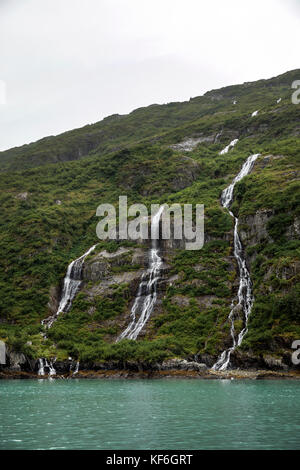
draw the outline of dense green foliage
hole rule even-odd
[[[299,286],[300,245],[298,232],[300,190],[299,179],[300,152],[299,137],[300,107],[290,103],[290,85],[300,72],[294,71],[275,79],[221,89],[183,103],[176,103],[139,109],[127,116],[113,116],[93,125],[5,152],[0,153],[1,212],[0,217],[0,336],[16,350],[33,357],[43,356],[65,358],[69,355],[88,361],[105,360],[155,362],[174,356],[191,356],[201,353],[215,356],[230,344],[228,313],[237,289],[236,266],[232,251],[232,219],[220,204],[220,194],[238,172],[242,164],[251,153],[261,153],[252,174],[237,185],[232,209],[240,219],[240,230],[245,233],[245,246],[254,286],[255,303],[242,349],[259,354],[268,351],[278,354],[294,339],[300,339]],[[138,341],[114,342],[132,305],[133,296],[127,282],[116,285],[105,295],[88,296],[88,284],[77,296],[69,313],[61,316],[48,333],[48,339],[43,339],[40,321],[49,315],[49,301],[58,292],[69,262],[83,253],[97,241],[95,230],[97,222],[96,209],[99,204],[110,202],[117,206],[119,195],[128,195],[128,203],[188,203],[205,205],[205,246],[199,251],[170,250],[166,256],[174,282],[168,284],[159,308],[148,324],[146,335]],[[269,211],[265,236],[258,240],[252,239],[250,218],[259,211]],[[173,145],[190,137],[209,137],[190,152],[177,151]],[[114,266],[112,273],[132,272],[140,268],[128,260],[121,266]],[[97,251],[115,252],[119,245],[115,242],[100,242]],[[236,136],[240,139],[236,147],[224,156],[218,153]],[[236,318],[236,331],[243,329],[243,322]],[[260,109],[259,115],[252,119],[251,112]],[[92,254],[86,262],[94,260]]]

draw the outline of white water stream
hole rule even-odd
[[[77,361],[76,366],[74,371],[73,376],[77,374],[78,374],[79,370],[80,363],[81,362]]]
[[[235,307],[233,303],[229,317],[231,324],[231,335],[233,342],[232,347],[224,351],[223,352],[213,367],[214,370],[226,370],[229,365],[232,352],[241,345],[244,338],[248,331],[247,327],[248,321],[252,308],[254,300],[252,289],[252,284],[250,274],[247,267],[240,238],[238,232],[238,227],[239,221],[229,209],[232,203],[234,190],[236,183],[250,173],[256,160],[261,154],[256,154],[249,157],[238,174],[233,181],[223,192],[221,198],[221,202],[222,206],[228,209],[230,214],[235,219],[234,236],[234,255],[237,261],[238,265],[240,280],[238,294],[238,303]],[[234,314],[237,306],[242,308],[244,316],[244,327],[237,337],[236,337],[234,325]]]
[[[69,264],[66,275],[64,279],[64,284],[60,302],[57,310],[55,314],[40,322],[49,329],[57,319],[60,313],[66,312],[70,309],[75,296],[79,289],[82,282],[82,272],[84,261],[89,254],[95,249],[97,245],[94,245],[85,253],[80,257]],[[48,367],[49,371],[48,375],[51,376],[56,374],[56,372],[51,361],[49,365],[47,360],[43,358],[39,358],[39,366],[38,375],[45,376],[45,367]],[[76,374],[78,371],[75,370]],[[78,365],[79,368],[79,362]]]
[[[219,155],[223,155],[228,153],[231,148],[235,147],[235,146],[239,141],[239,139],[234,139],[232,142],[219,153]]]
[[[118,337],[117,341],[127,338],[128,339],[136,340],[139,334],[147,322],[152,312],[157,299],[157,284],[160,278],[162,264],[163,264],[162,260],[159,255],[158,241],[159,237],[159,226],[160,218],[165,206],[161,206],[159,210],[152,219],[152,235],[151,248],[149,251],[149,267],[146,273],[142,277],[134,303],[131,310],[131,320],[128,326],[122,334]]]
[[[38,375],[42,376],[46,375],[45,371],[45,367],[49,368],[48,369],[48,376],[50,377],[54,375],[56,375],[56,371],[53,365],[53,363],[51,360],[49,364],[47,360],[48,359],[40,358],[39,361],[39,366]]]
[[[63,290],[60,302],[57,310],[55,314],[42,321],[42,324],[50,328],[58,317],[60,313],[66,312],[70,309],[76,294],[77,293],[82,282],[82,271],[85,258],[95,249],[97,245],[94,245],[85,253],[80,257],[69,264],[66,275],[64,279],[64,283]]]

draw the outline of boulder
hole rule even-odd
[[[9,369],[13,371],[21,371],[23,366],[26,364],[27,364],[27,360],[24,354],[12,351],[8,351],[8,355]]]
[[[172,360],[165,361],[161,364],[160,369],[163,370],[173,370],[194,371],[203,372],[208,369],[206,365],[207,364],[203,364],[195,362],[188,362],[187,360],[177,359],[170,359]]]

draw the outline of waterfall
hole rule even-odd
[[[75,296],[79,289],[82,281],[82,271],[85,258],[93,251],[97,245],[94,245],[85,253],[80,257],[69,264],[66,275],[64,279],[64,284],[61,299],[57,310],[55,314],[43,320],[41,324],[47,326],[45,327],[50,328],[57,319],[60,313],[66,312],[70,309]],[[49,377],[56,375],[56,371],[53,366],[53,363],[48,364],[47,359],[39,358],[39,364],[38,375],[43,376],[45,375],[45,367],[47,367],[49,372],[48,373]],[[44,339],[46,336],[44,333]],[[78,365],[79,368],[79,362]]]
[[[42,324],[47,326],[47,328],[50,328],[56,320],[60,313],[66,312],[70,309],[75,296],[79,289],[82,282],[82,271],[85,258],[93,251],[97,245],[94,245],[85,253],[80,257],[69,264],[66,275],[64,279],[64,283],[63,290],[59,306],[55,314],[42,321]]]
[[[39,366],[38,375],[43,376],[45,375],[44,366],[44,361],[41,357],[39,360]]]
[[[40,376],[44,376],[46,375],[45,370],[46,367],[48,370],[48,376],[50,377],[54,375],[56,375],[56,371],[53,365],[52,361],[51,360],[49,364],[47,360],[48,359],[40,358],[39,359],[39,364],[38,375]]]
[[[80,362],[78,361],[77,361],[75,369],[73,373],[73,376],[77,374],[78,374]]]
[[[234,219],[235,223],[234,230],[234,255],[237,261],[240,279],[238,294],[238,305],[242,308],[244,315],[244,327],[236,339],[234,324],[234,317],[236,306],[232,303],[229,319],[231,323],[231,335],[233,343],[232,347],[224,351],[214,365],[212,370],[226,370],[229,366],[231,354],[235,349],[241,345],[244,338],[248,331],[247,327],[254,300],[252,289],[252,284],[250,274],[247,267],[240,238],[238,232],[239,221],[229,209],[232,203],[234,190],[236,183],[251,172],[255,161],[261,154],[256,154],[249,157],[238,174],[233,181],[223,192],[221,198],[221,203],[224,208],[228,209],[230,214]]]
[[[219,153],[219,155],[223,155],[228,153],[231,148],[235,147],[235,146],[239,141],[239,139],[234,139],[232,142]]]
[[[158,212],[152,218],[152,225],[151,234],[152,232],[151,248],[149,251],[149,269],[143,274],[134,303],[132,307],[130,316],[131,320],[128,326],[122,334],[118,337],[117,342],[123,339],[129,339],[136,340],[139,334],[147,322],[151,314],[157,299],[157,284],[160,277],[161,268],[163,263],[159,253],[158,241],[159,237],[159,226],[160,218],[165,206],[161,206]]]

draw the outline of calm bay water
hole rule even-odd
[[[162,449],[300,449],[300,381],[226,381],[180,380],[165,380],[32,380],[0,381],[0,449]]]

